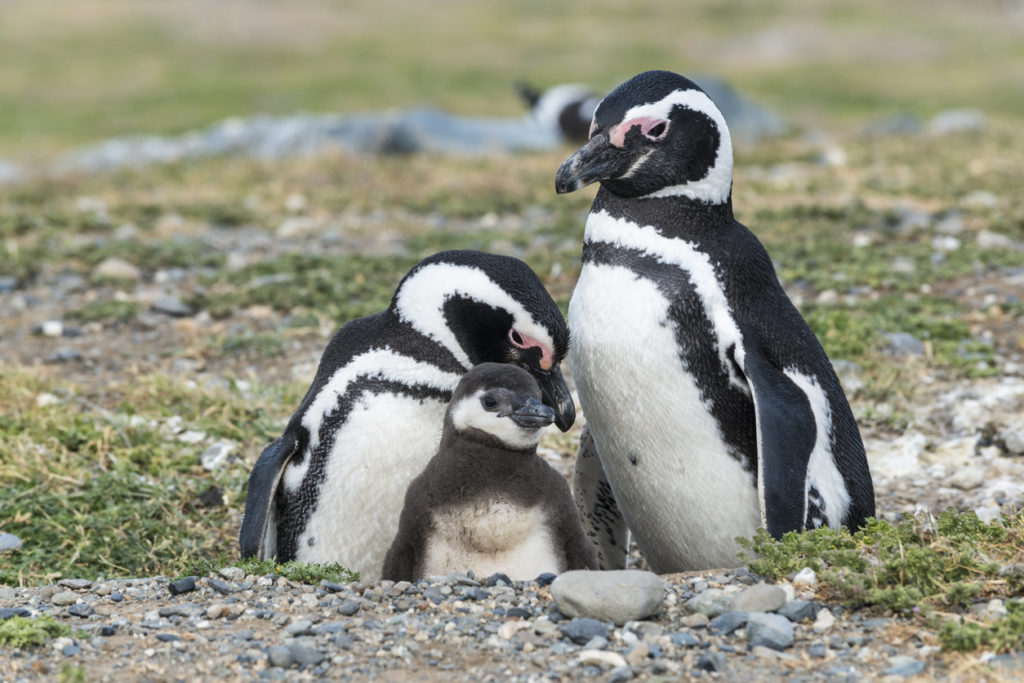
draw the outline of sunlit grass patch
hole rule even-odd
[[[264,390],[243,395],[237,390],[206,390],[184,381],[160,375],[143,380],[104,387],[102,395],[80,395],[54,379],[0,366],[0,374],[8,391],[8,409],[0,417],[0,438],[6,446],[0,454],[0,505],[5,511],[0,528],[23,539],[22,549],[5,554],[0,570],[0,584],[40,584],[62,577],[125,577],[175,573],[200,558],[233,552],[248,471],[246,454],[255,454],[280,430],[281,391]],[[237,445],[239,459],[216,471],[208,472],[200,465],[199,453],[214,440],[228,440]],[[294,402],[293,388],[284,393],[285,401]]]
[[[960,512],[950,509],[935,518],[908,519],[896,525],[873,519],[857,533],[826,528],[785,534],[781,540],[774,540],[762,529],[751,539],[739,540],[749,553],[741,553],[742,560],[755,572],[772,579],[782,579],[807,566],[816,571],[822,583],[818,589],[853,606],[875,606],[910,616],[918,616],[937,626],[941,622],[940,638],[949,649],[972,649],[985,646],[1001,651],[1018,649],[1024,641],[1020,628],[1023,602],[1007,601],[1007,615],[987,626],[963,619],[962,608],[978,599],[1018,597],[1024,589],[1024,512],[989,523],[981,522],[973,512]]]
[[[0,646],[15,648],[38,647],[57,637],[70,635],[71,627],[56,621],[51,615],[42,615],[38,617],[31,618],[16,616],[0,621]]]

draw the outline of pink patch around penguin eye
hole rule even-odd
[[[640,126],[641,132],[648,140],[658,141],[664,138],[668,131],[670,124],[668,119],[653,117],[639,117],[619,124],[611,129],[609,139],[611,144],[617,147],[622,147],[627,133],[636,126]]]
[[[518,348],[523,349],[537,348],[541,350],[541,356],[540,367],[544,370],[550,370],[553,365],[553,355],[552,350],[538,340],[528,335],[522,334],[512,327],[509,332],[509,339],[512,344]]]

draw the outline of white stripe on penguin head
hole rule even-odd
[[[729,197],[732,181],[733,155],[730,133],[726,122],[721,112],[711,99],[702,91],[691,89],[674,91],[657,102],[635,106],[628,110],[622,118],[623,123],[636,119],[649,118],[668,119],[674,107],[681,106],[708,116],[714,123],[719,133],[719,143],[714,164],[703,178],[682,184],[665,187],[640,198],[652,198],[674,196],[683,196],[696,200],[717,204],[724,203]]]
[[[420,268],[405,280],[396,296],[396,309],[401,319],[410,324],[419,332],[437,341],[450,351],[467,370],[473,365],[466,351],[462,348],[444,315],[444,305],[451,298],[459,296],[507,311],[513,316],[512,326],[525,336],[533,338],[550,350],[554,349],[553,339],[546,327],[536,322],[524,306],[503,289],[480,268],[448,263],[433,263]]]

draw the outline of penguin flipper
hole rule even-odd
[[[604,570],[625,568],[628,549],[628,529],[601,463],[596,445],[588,427],[584,425],[574,467],[573,486],[573,496],[579,511],[585,534],[590,540],[596,549],[598,568]]]
[[[817,434],[816,422],[807,394],[755,347],[746,349],[743,361],[743,369],[750,386],[755,408],[758,451],[758,494],[762,524],[774,538],[779,539],[785,532],[804,529],[807,504],[807,490],[808,464]]]
[[[274,556],[276,543],[272,540],[276,535],[272,520],[275,495],[286,465],[298,450],[298,439],[289,431],[264,449],[250,473],[244,513],[239,534],[240,553],[242,558],[256,557],[261,560]]]

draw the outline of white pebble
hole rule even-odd
[[[834,616],[829,609],[826,608],[819,611],[812,627],[815,633],[823,633],[832,628],[836,620]]]
[[[618,653],[600,650],[582,650],[579,655],[581,665],[585,666],[590,665],[602,665],[611,668],[626,665],[626,661],[624,657]]]
[[[808,567],[805,567],[799,571],[793,579],[793,586],[804,588],[816,585],[817,581],[817,578],[814,570]]]

